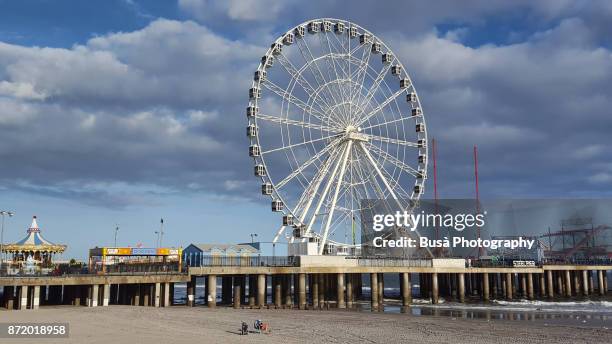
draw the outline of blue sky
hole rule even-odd
[[[611,197],[612,180],[611,116],[612,54],[610,47],[612,7],[608,1],[351,1],[135,1],[0,1],[0,209],[13,210],[18,215],[8,220],[5,241],[15,241],[24,235],[32,215],[37,215],[46,239],[70,245],[68,256],[85,256],[88,247],[111,244],[115,224],[120,224],[119,244],[153,246],[160,217],[165,218],[168,244],[185,245],[190,242],[233,242],[250,240],[249,233],[259,233],[261,239],[270,241],[280,219],[269,211],[269,200],[257,196],[259,183],[251,177],[251,162],[245,154],[244,122],[245,93],[254,70],[270,42],[291,27],[310,18],[335,17],[353,21],[379,35],[399,56],[416,84],[427,117],[429,134],[439,140],[439,185],[441,197],[469,197],[473,195],[471,148],[477,143],[480,153],[481,194],[485,197]]]

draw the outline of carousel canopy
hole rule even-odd
[[[21,240],[13,244],[6,245],[3,247],[3,251],[8,252],[31,251],[58,253],[62,252],[68,247],[65,245],[61,245],[53,243],[43,238],[40,232],[40,229],[37,223],[37,217],[33,216],[31,227],[27,231],[27,236]]]

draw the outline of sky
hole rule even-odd
[[[612,194],[612,23],[612,1],[359,1],[195,0],[161,1],[114,0],[96,1],[0,1],[0,210],[13,210],[17,215],[6,219],[5,242],[13,242],[24,236],[33,214],[38,216],[42,232],[48,240],[69,245],[66,256],[86,257],[88,248],[113,244],[114,227],[119,226],[118,245],[154,246],[162,217],[165,223],[164,245],[185,246],[191,242],[246,242],[254,232],[261,241],[271,241],[281,217],[269,211],[269,200],[259,195],[259,182],[252,177],[252,162],[246,153],[244,110],[252,75],[271,42],[296,24],[315,18],[329,17],[350,20],[376,34],[394,51],[408,71],[418,91],[428,125],[428,134],[438,141],[438,188],[440,197],[474,197],[472,148],[479,147],[480,196],[510,198],[609,198]],[[432,197],[430,178],[424,197]]]

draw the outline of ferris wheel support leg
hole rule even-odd
[[[322,237],[319,247],[319,255],[323,254],[324,246],[327,239],[328,234],[336,204],[342,182],[346,168],[346,166],[351,147],[352,147],[353,141],[349,140],[342,160],[342,164],[340,172],[331,205]]]
[[[338,160],[338,162],[336,163],[331,175],[321,196],[318,202],[314,212],[308,224],[306,231],[306,233],[310,233],[315,220],[316,220],[316,216],[319,212],[322,205],[327,195],[339,168],[342,161],[343,160]]]
[[[284,231],[286,227],[287,226],[281,226],[278,231],[273,240],[272,243],[277,243],[280,237]]]

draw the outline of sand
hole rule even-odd
[[[64,306],[48,306],[35,311],[0,311],[0,322],[68,322],[70,326],[70,337],[66,339],[36,339],[37,343],[328,343],[472,343],[611,343],[612,331],[606,328],[595,328],[548,324],[541,322],[519,321],[506,321],[444,317],[346,311],[257,310],[222,308],[211,310],[204,307],[189,308],[178,306],[166,308],[115,306],[91,308]],[[242,336],[238,334],[240,322],[246,320],[251,328],[254,319],[263,319],[271,324],[272,330],[270,334],[253,334]],[[27,343],[34,340],[16,339],[0,339],[2,343]]]

